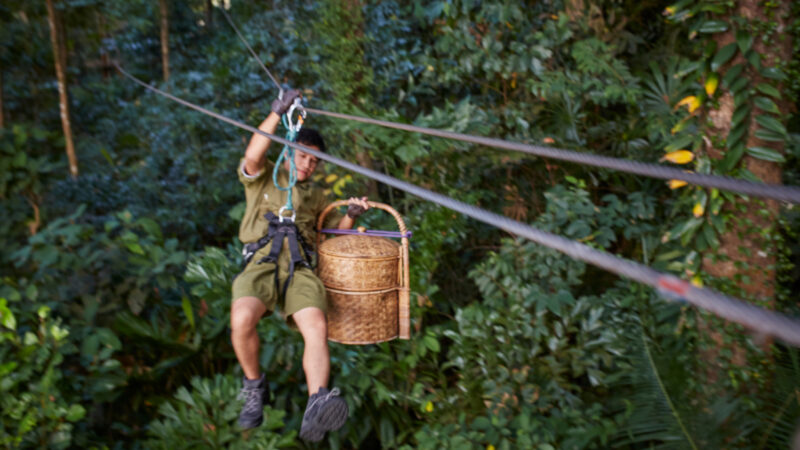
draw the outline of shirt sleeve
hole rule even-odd
[[[238,177],[241,183],[248,185],[255,182],[263,179],[266,177],[271,176],[271,173],[274,166],[274,162],[267,160],[263,168],[258,173],[254,174],[248,174],[245,170],[245,161],[243,157],[239,163],[238,167],[237,172]]]

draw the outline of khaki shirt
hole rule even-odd
[[[268,222],[263,216],[270,210],[277,216],[281,207],[285,206],[289,191],[281,191],[274,185],[272,176],[275,164],[269,160],[258,174],[251,176],[245,175],[242,158],[238,168],[238,177],[244,186],[246,201],[246,210],[240,226],[239,239],[244,243],[254,242],[267,234]],[[293,204],[296,214],[295,222],[306,243],[312,246],[316,244],[316,225],[319,215],[330,202],[327,197],[320,188],[313,185],[308,179],[302,182],[297,182],[292,192]],[[326,217],[324,228],[336,228],[343,215],[334,209]],[[279,184],[284,187],[288,185],[288,173],[282,166],[279,171],[278,180]],[[279,258],[281,262],[288,258],[288,245],[285,241]]]

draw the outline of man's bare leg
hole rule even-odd
[[[330,357],[327,338],[327,321],[324,313],[321,309],[314,307],[307,307],[293,314],[292,317],[304,339],[305,345],[303,356],[303,367],[305,372],[309,396],[314,394],[322,387],[327,388],[330,371]]]
[[[231,338],[236,355],[246,378],[252,380],[258,379],[261,375],[259,364],[259,348],[260,342],[256,327],[260,319],[266,311],[266,307],[257,297],[241,297],[234,302],[231,308]]]

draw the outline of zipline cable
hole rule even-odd
[[[673,300],[684,300],[727,320],[735,322],[769,336],[773,336],[800,348],[800,320],[786,316],[704,288],[697,287],[672,275],[659,272],[647,266],[594,249],[584,244],[542,231],[528,225],[465,203],[344,160],[265,132],[251,126],[229,118],[164,92],[138,79],[124,70],[114,61],[115,67],[125,76],[145,88],[195,110],[250,132],[258,134],[278,143],[289,146],[331,163],[455,211],[487,224],[525,238],[616,274],[653,287],[666,298]]]
[[[791,186],[762,183],[715,175],[692,173],[669,167],[618,158],[608,157],[562,149],[507,141],[495,138],[482,137],[370,118],[333,112],[312,108],[305,108],[309,113],[407,131],[413,132],[524,153],[547,158],[557,159],[565,161],[668,180],[679,179],[692,184],[794,203],[800,203],[800,188]]]
[[[253,57],[260,65],[279,90],[280,97],[282,97],[284,91],[280,84],[267,68],[252,48],[248,43],[240,32],[238,28],[227,13],[223,4],[220,9],[225,17],[236,33],[242,42],[247,48],[250,52]]]

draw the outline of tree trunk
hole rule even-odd
[[[168,27],[168,9],[167,0],[159,0],[160,12],[160,29],[161,51],[162,59],[163,79],[166,83],[169,79],[169,53],[168,40],[169,36]]]
[[[777,257],[772,238],[779,213],[778,201],[753,198],[748,200],[740,199],[728,209],[736,219],[729,223],[725,234],[721,236],[719,248],[714,252],[706,255],[703,261],[703,269],[713,276],[736,280],[737,285],[755,298],[770,299],[774,297],[775,291]],[[768,18],[762,3],[757,0],[741,0],[734,8],[730,17],[742,17],[747,20],[763,22],[776,21],[779,30],[788,28],[787,18],[790,7],[789,0],[782,1]],[[755,33],[752,47],[762,58],[761,64],[765,67],[775,66],[781,61],[790,61],[792,45],[790,33],[775,33],[775,42],[766,44],[759,33]],[[723,139],[727,138],[731,130],[731,121],[734,111],[733,94],[725,91],[720,97],[719,108],[708,112],[712,125],[708,134]],[[782,183],[782,169],[779,163],[762,160],[745,155],[740,164],[766,183]],[[765,141],[756,137],[755,132],[759,127],[755,117],[768,112],[759,110],[754,104],[749,121],[746,147],[768,147],[783,153],[785,144],[781,142]],[[714,36],[718,49],[736,41],[734,31],[730,29]],[[790,105],[789,98],[780,100],[774,99],[783,117],[788,117]],[[749,85],[754,86],[767,80],[754,70],[750,70]],[[734,64],[746,63],[740,51],[736,57],[723,68],[722,73]],[[709,148],[708,153],[713,158],[723,157],[718,149]]]
[[[0,70],[0,129],[4,129],[4,123],[3,102],[3,81],[2,70]]]
[[[51,40],[58,83],[59,97],[60,113],[65,140],[66,152],[68,157],[70,173],[73,178],[77,178],[78,172],[77,158],[75,152],[72,135],[69,112],[66,77],[64,63],[66,59],[62,54],[64,46],[59,41],[58,35],[59,31],[56,13],[52,0],[46,0]]]
[[[68,59],[68,51],[66,43],[67,43],[66,35],[62,13],[60,10],[55,9],[55,21],[57,32],[57,39],[59,47],[59,53],[61,61],[61,64],[65,71],[66,71],[69,66]]]
[[[211,29],[213,24],[213,7],[212,0],[206,0],[205,5],[205,19],[207,31]],[[221,6],[224,8],[224,4]]]

